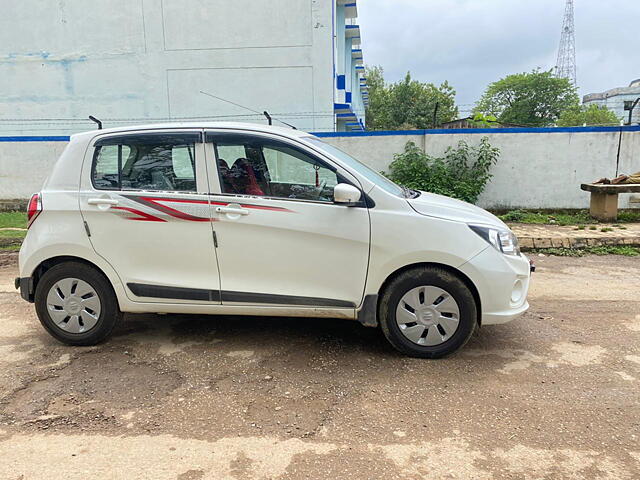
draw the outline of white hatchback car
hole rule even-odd
[[[25,301],[34,302],[42,326],[57,339],[71,345],[92,345],[107,338],[124,312],[328,317],[354,319],[369,327],[380,326],[389,342],[403,354],[436,359],[462,347],[479,325],[506,323],[526,311],[531,262],[520,253],[515,236],[498,218],[476,206],[441,196],[402,188],[338,149],[309,134],[295,130],[247,124],[216,123],[158,125],[100,130],[74,135],[40,192],[29,203],[29,230],[20,252],[20,276],[15,283]]]

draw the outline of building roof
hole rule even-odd
[[[583,103],[598,100],[604,100],[608,98],[617,96],[622,95],[640,95],[640,79],[632,81],[628,87],[621,87],[615,88],[602,92],[598,93],[594,93],[588,94],[583,97]]]

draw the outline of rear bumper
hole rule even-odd
[[[22,278],[15,278],[15,288],[20,290],[20,295],[24,300],[32,303],[34,300],[33,283],[32,278],[28,277],[24,277]]]

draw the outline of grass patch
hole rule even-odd
[[[27,217],[25,212],[0,212],[0,228],[27,228]]]
[[[628,246],[594,246],[577,249],[563,248],[533,249],[529,251],[532,254],[536,254],[541,253],[546,255],[570,257],[582,257],[588,255],[618,255],[632,257],[640,256],[640,248]]]
[[[22,243],[25,237],[27,232],[22,230],[0,230],[0,252],[15,251],[19,250]]]
[[[586,224],[597,224],[599,222],[590,216],[588,210],[562,211],[551,211],[513,210],[498,216],[502,221],[509,222],[531,224],[554,224],[563,226],[574,225],[582,226]],[[640,211],[619,211],[617,223],[633,223],[640,222]]]
[[[634,211],[621,211],[619,212],[618,213],[618,223],[635,223],[640,222],[640,212]]]
[[[17,230],[0,230],[0,239],[23,239],[26,235],[27,231]]]

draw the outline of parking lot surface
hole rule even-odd
[[[128,315],[108,344],[87,348],[64,347],[46,334],[36,318],[33,306],[22,301],[12,285],[18,267],[10,260],[0,271],[0,479],[37,479],[136,478],[193,480],[206,479],[503,479],[638,479],[640,470],[640,257],[535,258],[538,265],[530,296],[531,310],[522,318],[504,326],[483,327],[460,353],[444,360],[430,361],[402,357],[389,347],[380,332],[345,320],[143,315]]]

